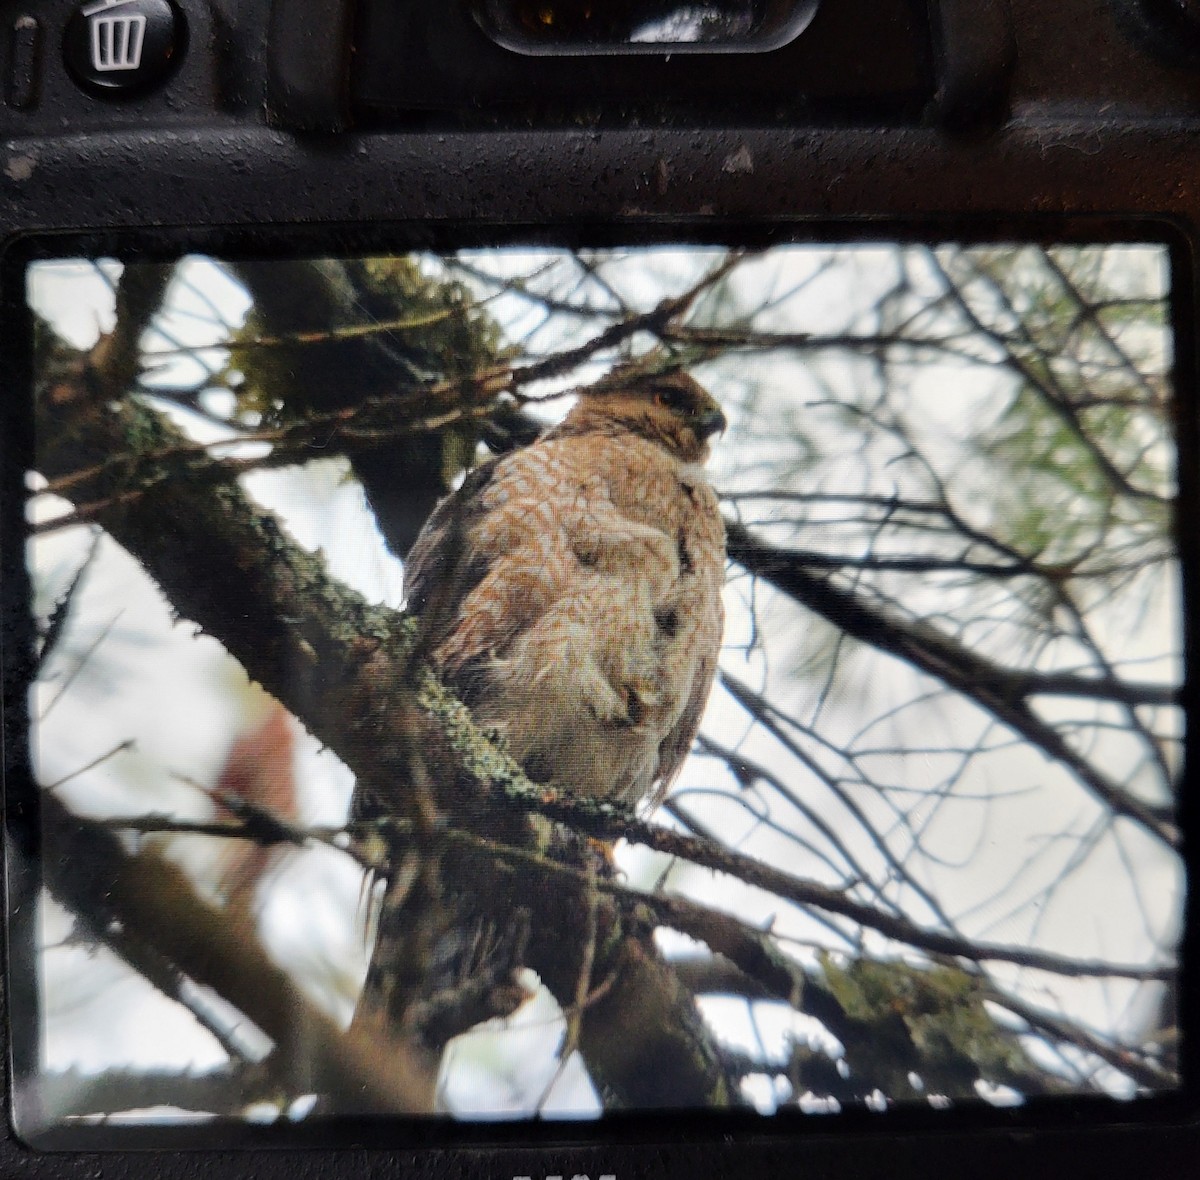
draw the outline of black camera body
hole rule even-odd
[[[512,243],[730,242],[755,248],[794,236],[809,241],[1168,241],[1171,253],[1181,497],[1195,496],[1196,394],[1200,387],[1200,6],[1193,0],[834,0],[790,6],[796,28],[710,44],[646,44],[613,16],[619,43],[573,39],[569,16],[590,6],[559,4],[565,39],[540,40],[537,24],[520,25],[520,4],[378,0],[111,0],[0,4],[0,246],[6,257],[5,349],[27,378],[12,325],[25,324],[16,268],[68,237],[92,257],[166,258],[194,252],[277,258]],[[559,1177],[926,1176],[935,1168],[969,1175],[1184,1173],[1200,1144],[1194,1120],[1195,1049],[1184,1037],[1181,1093],[1147,1116],[1116,1104],[1105,1114],[916,1121],[899,1129],[870,1115],[849,1125],[771,1128],[752,1117],[676,1118],[511,1128],[353,1129],[335,1147],[326,1139],[258,1151],[64,1152],[31,1151],[11,1130],[0,1147],[0,1172],[65,1180],[82,1175],[282,1176],[303,1168],[369,1176]],[[9,800],[9,871],[22,858],[21,813]],[[1179,530],[1186,603],[1197,545]],[[1195,802],[1185,776],[1178,821],[1194,834]],[[136,34],[97,22],[146,15]],[[1185,618],[1186,648],[1195,654],[1194,619]],[[1190,931],[1179,940],[1185,962],[1196,940]],[[6,465],[24,444],[10,432]],[[29,396],[6,379],[5,398]],[[6,498],[21,487],[5,474]]]
[[[1021,5],[827,4],[792,44],[766,53],[521,55],[491,42],[462,4],[440,15],[410,5],[344,6],[321,16],[283,5],[210,5],[178,16],[163,76],[125,90],[72,73],[63,56],[70,9],[11,13],[5,59],[6,231],[180,224],[247,225],[476,220],[512,224],[586,218],[1002,217],[1046,214],[1192,217],[1196,18],[1188,5],[1171,0],[1025,12]]]

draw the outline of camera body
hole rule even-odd
[[[98,257],[133,244],[148,257],[223,247],[270,256],[450,242],[747,238],[799,232],[809,238],[1053,241],[1067,235],[1120,241],[1167,234],[1175,245],[1175,316],[1193,330],[1176,338],[1175,371],[1183,399],[1200,387],[1200,6],[1189,0],[831,0],[800,6],[802,31],[782,44],[733,48],[550,45],[498,36],[484,5],[346,0],[131,0],[94,4],[49,0],[39,4],[3,3],[0,27],[0,241],[8,252],[30,236],[83,235]],[[826,1134],[766,1135],[754,1120],[722,1122],[718,1135],[692,1121],[604,1125],[592,1143],[574,1133],[560,1144],[474,1130],[421,1145],[418,1131],[399,1153],[368,1134],[343,1146],[258,1154],[38,1155],[9,1135],[0,1149],[0,1171],[66,1179],[96,1172],[283,1176],[300,1165],[373,1175],[614,1176],[926,1175],[936,1166],[979,1176],[1063,1174],[1084,1158],[1091,1175],[1122,1175],[1149,1164],[1164,1175],[1194,1156],[1200,1136],[1178,1109],[1150,1125],[1114,1125],[1063,1126],[932,1125],[898,1134],[867,1121]],[[150,16],[145,28],[97,30],[129,14]],[[1182,454],[1195,454],[1191,413],[1179,425]],[[1184,494],[1193,494],[1194,472],[1179,472]]]
[[[74,75],[63,59],[71,6],[7,10],[4,229],[9,234],[66,227],[441,222],[525,223],[626,218],[851,218],[1141,214],[1193,219],[1196,39],[1191,8],[1174,0],[1030,10],[1014,5],[927,4],[889,0],[887,5],[827,5],[793,44],[767,53],[524,56],[493,44],[461,5],[438,15],[406,5],[341,5],[325,16],[283,5],[205,5],[178,18],[166,76],[124,91]]]

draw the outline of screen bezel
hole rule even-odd
[[[39,887],[36,798],[27,781],[26,733],[21,666],[31,649],[26,580],[18,540],[24,535],[21,474],[32,450],[30,318],[23,291],[26,266],[46,258],[99,257],[146,261],[204,252],[223,257],[288,258],[438,250],[490,245],[763,245],[781,242],[1036,242],[1040,243],[1153,242],[1167,246],[1171,263],[1180,489],[1177,529],[1183,586],[1186,666],[1196,658],[1196,593],[1200,540],[1178,525],[1197,495],[1197,308],[1193,234],[1168,218],[1067,217],[1061,218],[851,219],[637,225],[428,225],[219,228],[30,235],[13,240],[3,254],[2,267],[4,323],[0,357],[9,376],[0,433],[3,443],[2,505],[5,708],[4,720],[9,962],[27,952],[24,899]],[[305,1146],[311,1162],[351,1145],[409,1150],[570,1145],[571,1151],[631,1150],[643,1163],[651,1146],[679,1150],[681,1160],[705,1144],[733,1151],[753,1145],[767,1158],[801,1139],[820,1138],[822,1151],[870,1159],[871,1144],[903,1135],[918,1144],[933,1134],[944,1146],[962,1138],[963,1158],[973,1158],[972,1135],[1030,1131],[1067,1137],[1120,1125],[1165,1128],[1197,1115],[1196,1056],[1190,1036],[1184,1044],[1182,1089],[1126,1103],[1084,1096],[1042,1101],[1014,1110],[964,1106],[948,1113],[907,1107],[883,1112],[847,1111],[820,1119],[702,1112],[640,1113],[579,1122],[471,1123],[402,1118],[338,1120],[314,1126],[267,1127],[236,1122],[203,1125],[204,1149]],[[60,1141],[39,1142],[39,1149],[80,1151],[177,1147],[196,1134],[192,1127],[71,1127]],[[1187,900],[1182,997],[1187,1011],[1195,1009],[1194,971],[1198,946],[1193,902]],[[10,1061],[20,1069],[36,1051],[36,1033],[16,1031],[9,1045]],[[1181,780],[1184,831],[1194,823],[1189,756]],[[1188,720],[1195,714],[1195,689],[1186,677],[1182,703]],[[591,1172],[613,1172],[607,1163]],[[706,1171],[702,1157],[692,1170]]]

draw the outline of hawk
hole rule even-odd
[[[711,438],[727,424],[719,406],[697,381],[679,370],[654,373],[632,362],[583,390],[567,416],[530,445],[480,465],[431,515],[406,560],[406,605],[423,619],[431,662],[482,725],[497,732],[529,776],[569,794],[632,805],[648,798],[660,801],[691,748],[712,683],[723,630],[724,530],[716,496],[703,471]]]

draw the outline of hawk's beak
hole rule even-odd
[[[694,429],[698,438],[702,441],[717,433],[723,433],[727,427],[727,420],[719,408],[714,407],[705,411],[694,419]]]

